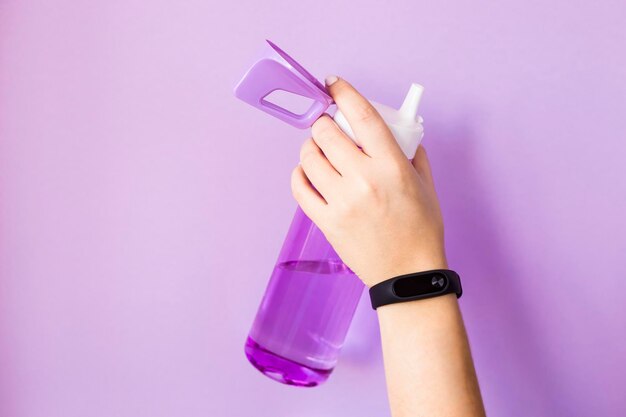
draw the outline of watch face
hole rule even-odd
[[[435,273],[418,277],[414,277],[400,278],[393,283],[393,291],[397,297],[413,297],[418,295],[433,294],[443,291],[447,287],[448,281],[447,277],[440,273]]]

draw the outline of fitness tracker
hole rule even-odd
[[[459,276],[455,271],[441,269],[403,275],[383,281],[371,287],[369,291],[372,307],[374,309],[384,305],[429,298],[451,293],[455,293],[459,299],[463,293]]]

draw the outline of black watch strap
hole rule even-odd
[[[369,291],[372,307],[376,309],[381,306],[390,304],[429,298],[451,293],[455,293],[459,299],[462,294],[462,289],[459,275],[455,271],[441,269],[403,275],[383,281],[371,287]]]

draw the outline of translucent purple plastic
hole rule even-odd
[[[305,129],[311,126],[333,102],[321,83],[291,57],[268,39],[268,47],[262,57],[253,64],[236,86],[234,92],[236,97],[253,106],[291,125],[301,129]],[[265,99],[278,89],[283,91],[310,99],[312,103],[308,110],[301,114],[296,114],[289,110],[279,106]]]
[[[322,233],[302,211],[299,207],[294,218],[245,346],[246,355],[252,364],[267,376],[285,384],[300,386],[315,386],[326,380],[334,368],[364,285],[340,259]],[[267,113],[298,128],[309,128],[333,102],[322,84],[291,57],[268,40],[268,47],[262,57],[254,63],[235,88],[235,95],[242,100]],[[297,114],[266,99],[275,91],[283,91],[309,99],[313,102],[303,114]]]
[[[298,207],[245,346],[246,354],[251,363],[265,375],[282,383],[299,386],[315,386],[325,381],[333,370],[364,286],[358,278],[340,259],[322,233]]]

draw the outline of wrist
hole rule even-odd
[[[453,294],[446,294],[441,296],[419,300],[403,302],[404,303],[387,304],[376,309],[379,318],[387,316],[394,317],[394,321],[400,316],[404,317],[409,316],[414,318],[418,315],[424,314],[431,315],[435,310],[437,315],[443,314],[444,310],[447,314],[460,312],[457,297]]]

